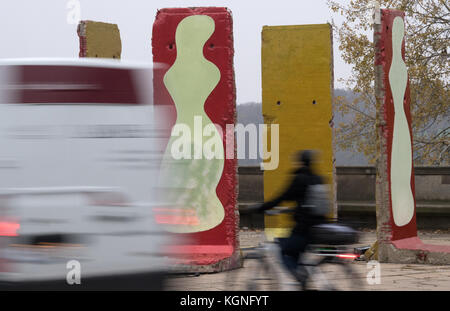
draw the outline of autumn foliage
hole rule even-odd
[[[439,166],[450,165],[450,127],[449,90],[450,71],[449,62],[450,46],[450,8],[447,0],[417,0],[413,1],[397,0],[380,0],[380,8],[396,9],[404,11],[406,15],[405,59],[408,69],[411,93],[411,112],[412,116],[414,160],[416,165],[432,165]],[[376,147],[374,81],[373,15],[373,1],[365,0],[353,0],[343,5],[341,1],[328,0],[328,4],[333,12],[341,14],[345,21],[339,25],[334,24],[334,29],[344,61],[352,66],[351,78],[345,80],[346,85],[357,95],[352,99],[340,96],[335,97],[335,113],[353,116],[337,125],[337,142],[339,149],[352,150],[364,153],[372,164],[376,159]]]

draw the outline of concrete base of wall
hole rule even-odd
[[[213,273],[222,272],[239,268],[243,268],[243,255],[241,250],[237,251],[232,256],[222,260],[210,265],[198,265],[187,262],[184,262],[173,265],[172,269],[168,272],[175,274],[186,274],[209,273]]]
[[[425,244],[417,237],[410,238],[401,240],[390,243],[380,243],[378,250],[378,258],[380,262],[408,264],[422,264],[445,265],[450,264],[450,245],[433,245]]]

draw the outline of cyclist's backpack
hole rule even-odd
[[[316,225],[311,228],[312,244],[340,245],[348,245],[358,243],[359,238],[359,234],[352,228],[343,224],[331,223],[324,224]]]
[[[303,206],[309,209],[311,214],[317,216],[325,216],[330,213],[331,209],[329,198],[329,190],[327,185],[323,184],[317,184],[313,185],[308,185],[306,192],[306,197],[305,202]]]

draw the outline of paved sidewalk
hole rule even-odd
[[[409,264],[380,264],[381,284],[368,285],[366,277],[370,270],[366,262],[360,261],[352,261],[351,265],[357,273],[362,285],[358,286],[358,290],[393,291],[399,290],[412,291],[450,291],[450,266],[440,266]],[[203,274],[198,276],[190,275],[177,275],[170,278],[166,290],[206,291],[239,290],[245,290],[246,280],[254,275],[257,261],[247,259],[243,268],[225,272],[210,274]],[[270,257],[271,266],[275,268],[278,281],[276,290],[299,290],[295,282],[280,265],[274,248],[274,256]],[[241,248],[254,247],[263,240],[263,233],[259,231],[242,230],[240,236]],[[424,242],[432,244],[450,244],[450,232],[420,232],[419,236]],[[351,283],[346,282],[346,274],[338,271],[331,275],[331,280],[336,280],[342,289],[350,289]],[[375,231],[362,232],[360,245],[371,245],[375,240]]]

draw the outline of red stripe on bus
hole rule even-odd
[[[108,104],[142,104],[142,99],[138,97],[133,74],[133,70],[128,69],[97,67],[66,66],[28,65],[26,66],[18,66],[18,81],[12,81],[12,86],[13,92],[18,96],[13,96],[14,103],[35,104],[59,104],[76,103],[85,104],[89,103]]]

